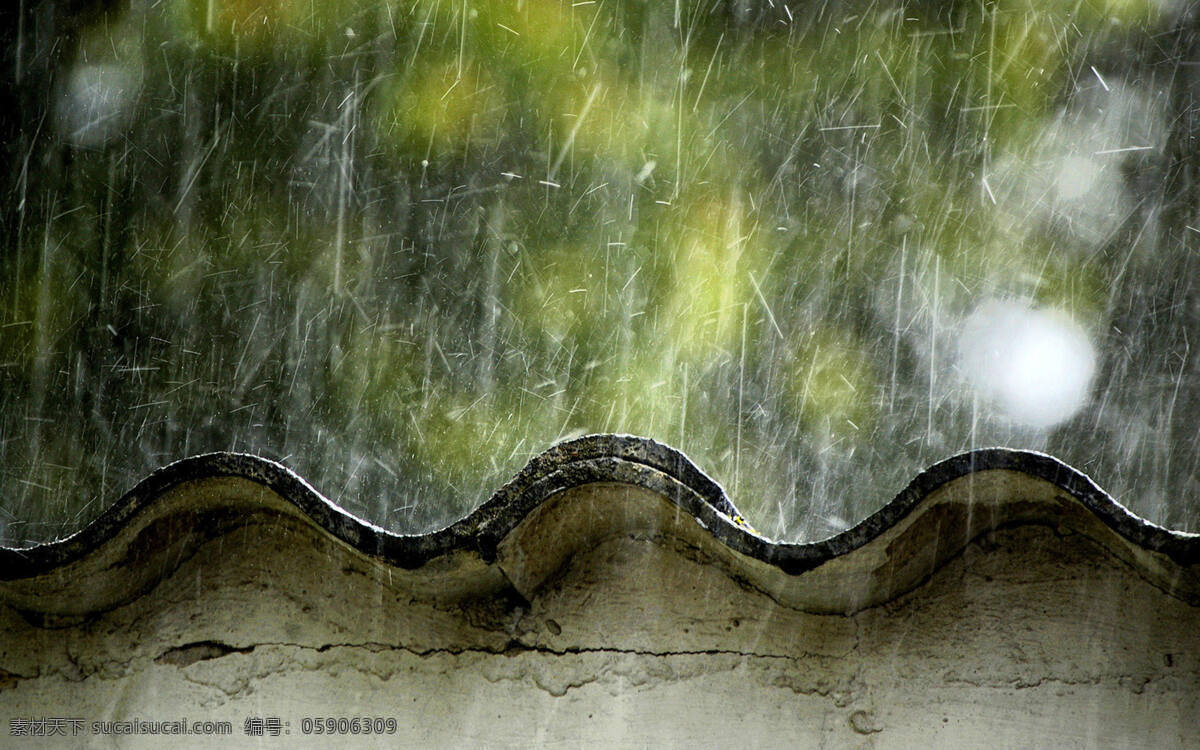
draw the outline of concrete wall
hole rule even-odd
[[[489,504],[437,538],[392,538],[340,513],[282,468],[243,456],[197,459],[152,477],[80,537],[51,548],[3,552],[0,566],[0,747],[565,747],[1200,748],[1200,607],[1197,538],[1156,529],[1128,516],[1072,471],[1043,457],[1001,452],[933,468],[866,524],[822,546],[773,545],[733,520],[734,510],[669,449],[639,441],[594,438],[538,460]],[[93,721],[176,721],[229,721],[233,737],[99,734]],[[308,735],[308,718],[394,718],[394,734]],[[42,719],[81,719],[75,738],[13,735],[47,728]]]

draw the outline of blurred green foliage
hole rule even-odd
[[[1136,56],[1167,22],[1156,2],[819,3],[508,0],[172,0],[88,17],[45,80],[44,129],[22,137],[37,176],[10,228],[0,295],[4,505],[10,541],[40,538],[90,514],[154,466],[202,450],[250,450],[283,459],[348,508],[396,529],[424,529],[457,519],[536,453],[565,436],[598,431],[644,434],[679,446],[726,485],[754,525],[777,536],[818,536],[864,515],[928,462],[986,441],[970,403],[947,392],[948,321],[988,295],[1017,295],[1068,312],[1094,333],[1112,324],[1111,286],[1124,272],[1116,247],[1142,231],[1126,222],[1098,249],[1045,221],[998,164],[1037,159],[1045,134],[1081,86],[1096,86],[1111,51]],[[130,72],[111,116],[128,122],[88,144],[55,125],[71,70],[104,63]],[[992,440],[1058,445],[993,424]]]

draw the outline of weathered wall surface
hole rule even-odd
[[[678,466],[667,449],[609,442],[536,464],[463,526],[436,539],[381,539],[304,492],[279,468],[240,469],[228,457],[149,480],[91,534],[54,550],[5,551],[0,598],[0,746],[163,748],[162,735],[114,736],[92,732],[94,721],[228,721],[233,735],[170,737],[171,747],[591,747],[1200,748],[1200,623],[1195,538],[1140,526],[1035,461],[1025,468],[976,456],[968,471],[941,471],[892,503],[893,510],[821,548],[784,548],[759,539],[733,520],[732,506]],[[395,719],[395,733],[331,737],[306,734],[306,716]],[[78,737],[37,737],[12,734],[57,717],[84,720]],[[258,737],[252,719],[278,718]]]

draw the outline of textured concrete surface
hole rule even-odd
[[[2,552],[0,566],[0,747],[567,747],[1200,748],[1200,624],[1195,537],[1148,527],[1052,458],[1004,452],[935,467],[865,525],[823,545],[788,548],[751,535],[718,488],[666,447],[626,438],[600,438],[543,455],[478,513],[435,538],[392,538],[342,514],[283,468],[242,456],[193,462],[148,479],[93,529],[53,549]],[[93,721],[176,721],[229,721],[233,736],[99,735]],[[306,735],[308,718],[395,719],[394,734]],[[81,719],[78,737],[14,736],[41,719]],[[278,719],[259,736],[246,734],[247,719]]]

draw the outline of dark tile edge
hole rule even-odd
[[[386,531],[341,509],[285,465],[250,454],[214,453],[183,459],[153,472],[81,531],[62,540],[27,548],[0,548],[0,581],[36,577],[80,559],[107,543],[137,515],[148,511],[169,490],[186,482],[219,477],[240,477],[265,486],[324,529],[361,552],[403,569],[415,569],[436,558],[461,551],[478,553],[486,562],[495,558],[497,545],[544,501],[560,491],[598,482],[622,483],[642,487],[663,496],[701,523],[717,541],[740,553],[795,576],[862,547],[900,522],[941,486],[978,472],[996,470],[1017,471],[1053,484],[1128,542],[1185,566],[1200,564],[1200,535],[1164,529],[1130,512],[1081,472],[1051,456],[1037,452],[999,448],[980,449],[948,458],[919,473],[896,497],[856,526],[822,541],[802,544],[776,543],[755,533],[742,519],[722,488],[681,452],[657,441],[634,436],[603,434],[563,441],[537,456],[480,507],[449,527],[425,534],[401,535]]]

